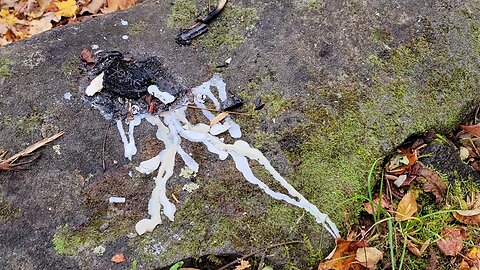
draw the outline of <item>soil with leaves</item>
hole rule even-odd
[[[378,166],[379,160],[372,166],[368,180],[370,188],[375,180],[376,184],[365,198],[364,211],[358,227],[352,228],[345,239],[337,239],[335,250],[318,266],[318,270],[339,269],[425,269],[430,270],[437,269],[480,270],[480,254],[478,250],[480,245],[480,189],[478,184],[469,179],[459,179],[450,182],[446,176],[420,161],[429,156],[422,153],[422,149],[430,144],[454,143],[458,150],[458,158],[478,172],[480,167],[480,124],[474,125],[461,125],[458,133],[449,135],[449,140],[431,131],[403,145],[392,155],[386,159],[384,166]]]
[[[57,26],[77,23],[88,19],[95,16],[129,8],[141,1],[138,0],[37,0],[2,0],[0,3],[0,46],[43,32]]]

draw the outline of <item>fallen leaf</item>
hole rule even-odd
[[[399,221],[403,221],[411,218],[413,215],[418,209],[417,203],[416,203],[414,191],[410,189],[401,200],[398,205],[395,217],[395,220]]]
[[[372,203],[370,202],[365,202],[364,205],[365,211],[370,214],[377,214],[377,211],[379,202],[380,200],[380,205],[383,209],[392,210],[393,208],[393,206],[391,202],[389,201],[388,200],[384,194],[382,194],[382,196],[381,201],[378,196],[373,200],[373,211],[372,208]]]
[[[470,155],[470,152],[468,148],[462,146],[461,148],[460,146],[459,153],[460,159],[463,161],[467,160]]]
[[[478,249],[477,247],[473,247],[469,252],[466,257],[463,258],[459,266],[458,270],[476,270],[480,269],[478,267],[480,264],[480,254],[478,253]],[[473,268],[476,267],[478,268]]]
[[[459,127],[470,134],[480,137],[480,124],[476,124],[478,125],[460,125]]]
[[[423,184],[423,185],[422,189],[426,192],[430,192],[435,196],[437,204],[443,200],[447,190],[447,187],[443,181],[437,173],[430,169],[426,167],[424,167],[418,172],[418,176],[422,176],[426,180]]]
[[[372,270],[376,269],[376,265],[383,257],[383,252],[373,247],[363,247],[365,248],[361,248],[357,249],[356,256],[356,260],[363,266],[370,270]]]
[[[126,259],[123,253],[116,253],[111,259],[111,261],[118,264],[118,263],[122,263],[126,261]]]
[[[97,14],[100,10],[100,9],[106,2],[106,0],[93,0],[86,6],[81,9],[80,14],[83,14],[84,12],[88,12],[91,14]]]
[[[34,35],[48,30],[52,28],[52,26],[51,19],[47,17],[48,18],[43,18],[39,20],[33,20],[30,22],[31,28],[30,26],[29,33],[30,35]]]
[[[409,240],[407,240],[407,244],[406,246],[409,251],[413,254],[418,257],[422,257],[422,253],[414,243]]]
[[[215,125],[216,124],[221,121],[229,115],[229,113],[227,112],[222,112],[220,113],[215,117],[211,120],[210,125],[211,126]]]
[[[442,230],[442,238],[437,241],[437,245],[443,254],[447,256],[457,256],[463,248],[463,242],[467,236],[467,231],[463,228],[457,228],[447,227]]]
[[[96,62],[95,61],[94,56],[92,52],[91,51],[87,49],[83,49],[80,54],[83,61],[88,64]]]
[[[76,15],[77,8],[76,1],[74,0],[67,0],[65,1],[59,2],[55,2],[55,4],[58,8],[60,10],[56,12],[56,15],[59,16],[68,17],[72,17]]]
[[[121,10],[129,8],[136,4],[136,0],[107,0],[107,6],[101,9],[102,13],[110,13],[119,10]]]
[[[319,265],[318,270],[359,270],[363,269],[363,266],[356,262],[356,255],[358,249],[365,246],[364,241],[348,241],[341,238],[336,238],[336,247],[334,251],[326,258],[330,258]]]
[[[437,270],[437,266],[438,260],[437,256],[435,252],[431,247],[429,250],[429,256],[428,264],[425,270]]]
[[[250,263],[247,261],[242,259],[239,264],[239,266],[238,264],[235,268],[235,270],[242,270],[247,269],[251,267]]]
[[[471,225],[476,225],[480,224],[480,208],[476,208],[478,209],[466,210],[461,210],[454,212],[453,211],[453,216],[460,222],[464,224]]]

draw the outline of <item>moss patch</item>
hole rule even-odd
[[[10,73],[10,70],[11,60],[7,58],[0,58],[0,77],[8,76],[12,75]]]
[[[365,194],[366,177],[369,167],[377,157],[389,149],[393,149],[396,145],[411,134],[424,131],[432,127],[449,130],[455,127],[464,116],[464,109],[472,106],[464,101],[479,101],[476,91],[479,81],[478,76],[472,63],[456,60],[456,56],[447,55],[441,45],[428,43],[424,38],[420,37],[408,44],[402,44],[391,50],[387,56],[372,55],[366,60],[371,63],[372,76],[368,86],[358,81],[352,86],[337,85],[327,89],[320,85],[314,86],[312,90],[325,101],[325,105],[307,104],[303,111],[310,121],[302,128],[298,128],[297,132],[309,138],[304,142],[300,160],[303,161],[298,172],[297,185],[307,198],[314,198],[313,202],[325,212],[334,213],[333,218],[338,222],[343,223],[343,212],[349,213],[353,216],[361,209],[355,206],[343,207],[338,205],[356,194]],[[419,75],[425,79],[419,81]],[[327,189],[318,189],[324,185]]]
[[[61,255],[72,255],[76,253],[77,249],[83,242],[82,237],[73,233],[71,229],[67,226],[63,226],[58,228],[52,240],[53,245],[56,252]]]
[[[16,128],[21,131],[27,134],[31,133],[42,124],[43,120],[43,114],[42,114],[35,108],[33,108],[29,114],[25,116],[21,117],[22,116],[5,116],[3,119],[3,124]]]
[[[141,33],[146,29],[148,25],[146,22],[140,21],[141,22],[136,22],[131,24],[128,29],[127,32],[129,36],[135,36]]]
[[[177,27],[187,28],[192,24],[196,14],[197,9],[195,4],[190,0],[176,0],[168,17],[167,26],[170,30]]]
[[[0,199],[0,220],[10,220],[19,217],[20,213],[18,208],[16,208],[9,203],[8,201]]]

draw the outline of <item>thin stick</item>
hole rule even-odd
[[[262,249],[255,251],[243,256],[244,257],[239,258],[220,268],[217,270],[224,270],[231,266],[232,266],[238,263],[242,260],[246,259],[263,251],[264,251],[278,247],[288,245],[304,243],[301,241],[296,240],[298,241],[293,241],[287,242],[271,245]]]
[[[106,169],[105,154],[105,152],[106,143],[107,139],[109,130],[111,126],[111,123],[110,123],[107,128],[105,133],[103,142],[102,147],[102,163],[103,171],[107,170]]]
[[[58,138],[64,134],[64,132],[62,131],[50,137],[44,139],[28,147],[14,155],[6,160],[2,162],[8,164],[14,162],[18,159],[20,158],[28,155],[39,148],[53,141]]]
[[[187,105],[188,108],[190,108],[204,110],[215,112],[228,112],[230,114],[234,114],[250,116],[250,114],[248,113],[237,112],[231,111],[222,111],[214,109],[204,108],[199,107],[191,105]]]

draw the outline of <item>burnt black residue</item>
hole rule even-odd
[[[90,81],[103,72],[104,74],[103,85],[103,89],[91,97],[85,97],[93,106],[99,109],[106,118],[112,119],[120,119],[140,113],[149,113],[154,114],[159,112],[168,110],[174,103],[166,105],[148,93],[147,88],[151,85],[156,85],[160,91],[167,92],[179,99],[186,91],[185,87],[178,83],[174,75],[165,68],[161,60],[156,57],[151,57],[140,59],[135,59],[130,54],[113,51],[101,53],[97,55],[97,59],[94,65],[88,72]]]

